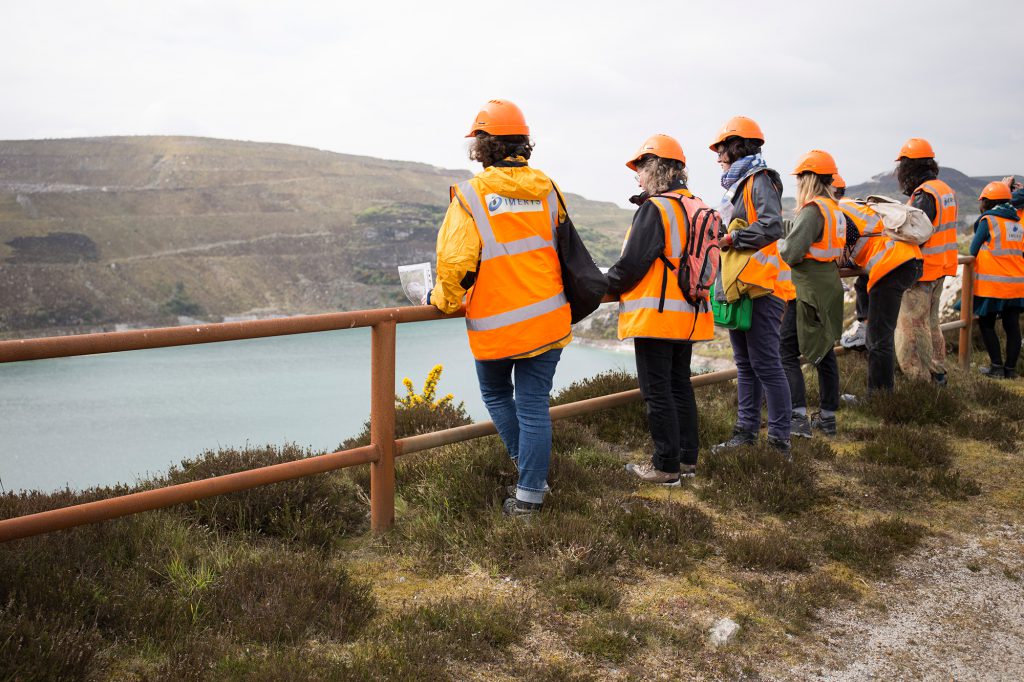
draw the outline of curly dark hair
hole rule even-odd
[[[895,173],[902,192],[909,197],[924,182],[937,178],[939,169],[937,162],[932,158],[912,159],[904,157],[899,160]]]
[[[730,136],[723,141],[722,145],[724,146],[728,161],[731,164],[744,157],[759,153],[763,144],[761,141],[735,136]]]
[[[652,172],[644,189],[651,195],[661,194],[669,190],[673,181],[680,180],[685,187],[687,180],[687,174],[684,163],[677,160],[659,157],[647,153],[637,161],[637,170],[650,168]]]
[[[834,197],[837,201],[845,196],[846,191],[846,187],[840,187],[833,185],[833,189]]]
[[[530,158],[534,145],[530,140],[528,136],[522,135],[493,136],[483,132],[478,132],[469,147],[469,159],[478,161],[486,168],[510,156],[523,156],[526,160]]]

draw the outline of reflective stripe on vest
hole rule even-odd
[[[472,331],[489,331],[520,322],[554,311],[567,303],[564,292],[549,298],[508,312],[481,318],[467,319],[466,324],[468,329]]]
[[[1016,284],[1019,283],[1024,284],[1024,276],[1017,276],[995,275],[979,273],[975,275],[976,279],[980,281],[1003,283],[1012,283]]]
[[[660,297],[643,297],[635,299],[620,301],[620,313],[626,313],[635,312],[642,309],[651,309],[657,312],[661,300]],[[663,309],[668,311],[690,313],[704,312],[709,309],[707,305],[702,304],[699,309],[694,307],[684,300],[665,298]]]
[[[838,259],[842,255],[846,237],[846,226],[843,214],[834,200],[826,197],[816,197],[812,201],[816,204],[822,215],[824,224],[821,238],[810,246],[808,250],[808,257],[816,260],[828,262]]]
[[[484,189],[478,191],[472,181],[465,181],[453,187],[453,194],[471,214],[481,241],[481,256],[477,279],[467,298],[466,323],[471,350],[477,360],[493,360],[513,357],[534,351],[565,338],[570,332],[570,310],[561,282],[555,239],[558,214],[557,194],[554,189],[545,197],[547,211],[540,200],[518,200],[494,195],[494,206],[485,206]],[[503,234],[535,233],[518,239],[500,241],[495,231],[496,223]]]

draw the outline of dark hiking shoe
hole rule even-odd
[[[821,432],[825,435],[831,437],[836,436],[837,432],[837,424],[835,415],[827,416],[823,416],[819,413],[816,413],[811,421],[811,428]]]
[[[979,372],[983,375],[990,378],[1005,378],[1006,374],[1005,369],[1003,365],[991,365],[979,367]]]
[[[542,508],[542,503],[532,503],[519,500],[515,498],[509,498],[504,501],[502,512],[507,516],[512,517],[532,517],[538,514]]]
[[[792,455],[791,453],[792,447],[790,439],[782,439],[769,435],[767,438],[767,442],[768,446],[779,452],[788,461],[792,461]]]
[[[716,454],[731,449],[754,444],[757,440],[757,434],[737,427],[734,429],[732,437],[728,440],[711,447],[711,453]]]
[[[1018,374],[1016,370],[1004,367],[1004,378],[1012,380],[1018,378]]]
[[[697,468],[696,465],[690,465],[682,464],[680,470],[680,474],[679,474],[681,478],[693,478],[696,476],[696,472]]]
[[[806,414],[802,414],[794,411],[791,416],[791,437],[812,438],[811,422]]]
[[[941,373],[932,373],[932,380],[937,386],[941,387],[945,387],[947,384],[947,376],[945,372]]]

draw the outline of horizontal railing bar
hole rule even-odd
[[[362,447],[185,483],[8,519],[0,520],[0,543],[40,534],[107,520],[141,512],[154,510],[218,495],[242,491],[256,487],[372,462],[378,458],[376,445]]]
[[[463,317],[463,310],[445,316],[432,306],[408,306],[398,308],[380,309],[308,315],[269,319],[87,334],[0,341],[0,363],[180,346],[367,327],[388,320],[404,323]]]
[[[484,436],[496,434],[496,429],[491,421],[487,421],[399,439],[396,442],[396,455],[402,455],[431,449]],[[556,421],[573,417],[603,409],[609,409],[638,401],[642,398],[639,389],[629,390],[551,407],[549,411],[551,420]],[[695,387],[731,380],[737,376],[735,368],[693,376],[692,383]]]

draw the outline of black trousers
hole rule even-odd
[[[895,268],[876,282],[870,293],[867,317],[868,321],[866,341],[868,370],[867,389],[869,395],[878,390],[892,391],[894,387],[895,357],[894,334],[904,292],[916,283],[921,276],[923,265],[922,260],[911,260]]]
[[[988,354],[992,365],[1002,365],[1011,370],[1015,370],[1020,355],[1022,340],[1019,317],[1022,311],[1018,308],[1007,308],[997,313],[992,313],[978,318],[979,331]],[[1007,349],[1005,363],[1002,357],[999,340],[995,330],[996,318],[1000,318],[1007,338]]]
[[[690,367],[693,343],[687,342],[642,338],[635,338],[634,342],[638,379],[642,396],[646,404],[648,423],[655,449],[652,461],[655,468],[668,473],[680,472],[680,464],[696,465],[699,445],[697,408],[690,376]]]
[[[807,407],[806,390],[802,368],[797,329],[797,308],[796,301],[790,301],[787,305],[782,323],[780,343],[780,353],[790,390],[793,409]],[[839,369],[834,350],[830,349],[816,366],[818,378],[820,402],[821,409],[833,411],[838,410],[839,396]]]
[[[856,319],[862,322],[868,320],[869,306],[868,282],[870,278],[866,275],[861,275],[856,278],[854,287],[856,296],[855,303],[855,311]]]

